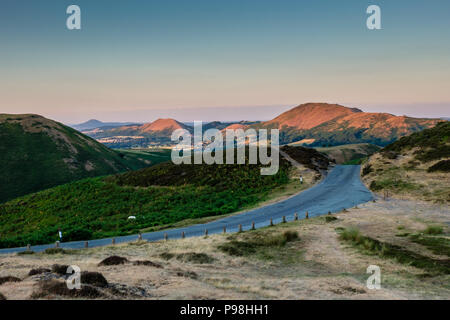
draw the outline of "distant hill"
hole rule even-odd
[[[5,201],[23,195],[79,179],[116,173],[132,169],[140,168],[150,165],[144,162],[139,166],[141,160],[124,155],[120,156],[117,152],[111,150],[94,140],[71,128],[38,115],[30,114],[16,115],[0,114],[0,202]],[[129,165],[128,159],[132,160]]]
[[[314,103],[306,103],[308,104],[303,104],[285,112],[272,120],[266,122],[263,124],[268,125],[275,124],[280,129],[287,127],[303,130],[311,129],[332,120],[338,119],[358,113],[362,113],[361,110],[354,108],[349,108],[336,104]]]
[[[159,119],[151,123],[143,124],[142,126],[138,127],[139,132],[143,133],[150,132],[164,132],[164,131],[172,133],[172,131],[174,131],[178,129],[189,129],[191,128],[187,126],[182,123],[177,121],[173,119]]]
[[[373,192],[390,192],[391,194],[438,202],[450,202],[450,122],[441,122],[433,128],[424,130],[405,137],[387,146],[374,155],[364,164],[362,172],[363,179]]]
[[[367,113],[355,108],[349,108],[341,105],[322,103],[306,103],[285,112],[279,116],[272,120],[264,122],[255,127],[277,128],[281,130],[280,135],[281,143],[285,144],[306,139],[314,139],[310,146],[330,146],[355,143],[369,143],[384,146],[402,137],[421,130],[432,127],[443,120],[437,119],[422,119],[403,116],[397,116],[385,113]]]
[[[121,123],[119,122],[104,122],[94,119],[89,120],[89,121],[79,124],[70,125],[70,128],[71,127],[79,131],[90,130],[98,128],[107,127],[115,127],[129,125],[134,124],[130,122]]]
[[[280,131],[280,144],[307,144],[312,147],[325,147],[341,145],[367,143],[382,146],[386,146],[402,137],[434,126],[444,119],[425,119],[394,115],[386,113],[367,113],[355,108],[349,108],[338,104],[316,103],[306,103],[293,108],[268,121],[258,122],[222,122],[216,121],[203,124],[203,131],[213,128],[221,130],[230,129],[265,128],[269,129],[277,127]],[[159,145],[169,146],[174,144],[170,138],[173,131],[180,128],[192,131],[191,123],[185,124],[172,119],[159,119],[154,122],[144,124],[113,127],[104,127],[89,131],[82,132],[98,140],[108,146],[113,148]]]
[[[107,146],[113,148],[147,147],[152,145],[157,146],[168,146],[174,144],[171,140],[172,132],[178,129],[185,129],[192,132],[192,127],[186,125],[173,119],[159,119],[153,122],[141,124],[137,124],[115,127],[105,127],[83,132]]]

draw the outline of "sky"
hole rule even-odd
[[[383,112],[420,117],[450,117],[450,1],[446,0],[371,0],[317,1],[285,0],[146,0],[69,0],[0,0],[0,113],[36,113],[66,123],[75,123],[94,118],[106,121],[126,121],[147,122],[162,117],[173,117],[181,121],[205,120],[267,120],[296,105],[308,102],[323,102],[336,103],[372,112]],[[66,26],[66,7],[76,3],[81,9],[81,30],[68,30]],[[367,30],[367,6],[375,4],[381,8],[381,30]]]

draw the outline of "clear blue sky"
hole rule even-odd
[[[76,122],[91,118],[121,121],[150,121],[166,114],[184,121],[215,118],[219,120],[262,119],[269,118],[294,105],[311,101],[339,103],[369,111],[386,111],[391,113],[433,117],[450,115],[450,0],[399,0],[381,1],[347,0],[343,1],[233,0],[148,1],[64,0],[0,0],[0,112],[15,113],[33,112],[66,122]],[[82,12],[82,31],[66,30],[66,7],[71,4],[80,5]],[[370,31],[366,28],[366,9],[370,3],[380,5],[382,12],[382,30]]]

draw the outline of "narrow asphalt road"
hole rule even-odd
[[[167,233],[169,239],[180,238],[183,231],[186,237],[203,236],[207,228],[209,234],[222,233],[225,226],[228,232],[236,232],[241,224],[244,231],[250,229],[253,221],[256,228],[268,226],[272,217],[274,225],[281,222],[284,215],[288,221],[294,219],[294,213],[298,214],[300,219],[304,218],[305,212],[308,211],[310,217],[327,214],[330,210],[333,213],[372,200],[374,195],[363,185],[360,179],[360,166],[347,166],[337,165],[322,182],[315,186],[283,201],[204,224],[194,225],[181,228],[142,234],[143,240],[155,241],[164,239],[164,233]],[[113,238],[89,240],[89,247],[105,246],[111,244]],[[70,249],[79,249],[84,247],[84,241],[61,243],[61,248]],[[137,240],[137,235],[116,237],[116,243],[128,242]],[[31,250],[38,252],[55,246],[54,244],[33,246]],[[16,248],[0,249],[0,254],[24,251],[26,248]]]

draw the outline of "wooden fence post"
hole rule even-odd
[[[84,248],[88,248],[88,241],[85,241],[84,246]]]
[[[242,224],[239,224],[239,232],[242,232]]]
[[[181,238],[184,239],[185,238],[185,234],[184,230],[181,234]]]
[[[252,226],[251,229],[254,230],[255,230],[255,222],[252,222]]]
[[[286,223],[286,218],[284,215],[282,218],[282,223]]]
[[[116,243],[116,242],[115,238],[112,238],[112,245],[115,245]]]
[[[297,221],[298,219],[298,215],[296,212],[294,215],[294,220]]]
[[[309,215],[307,210],[305,214],[305,219],[309,219]]]
[[[275,225],[273,223],[273,219],[271,217],[270,222],[270,226],[271,226]]]

